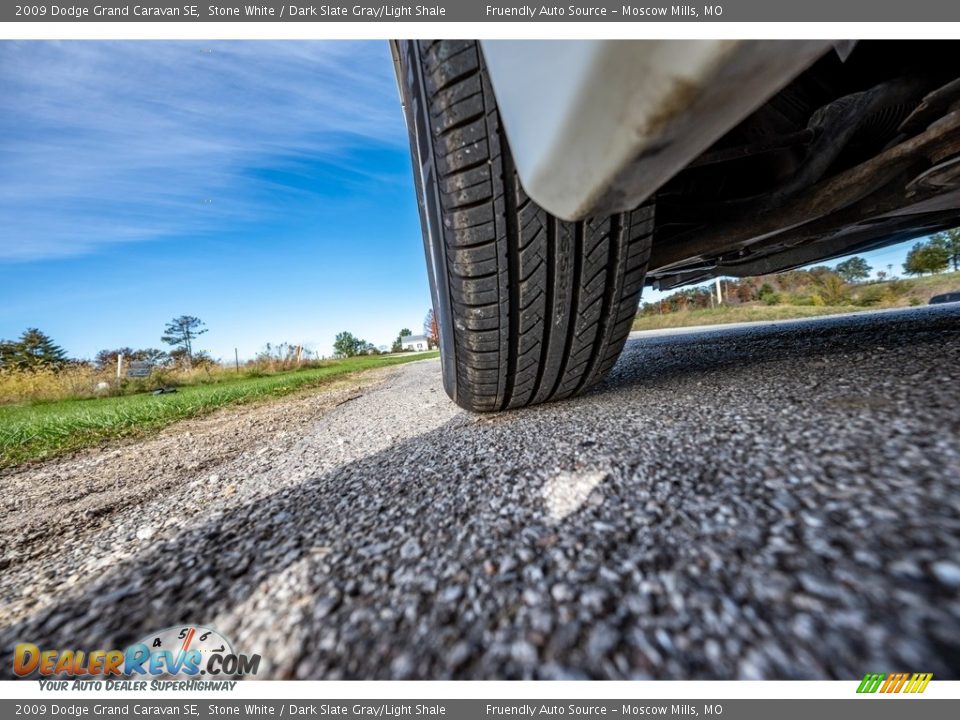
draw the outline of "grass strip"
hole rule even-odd
[[[197,417],[227,406],[279,398],[300,390],[320,386],[336,378],[370,369],[437,357],[435,353],[381,357],[367,356],[345,359],[327,366],[221,383],[182,387],[175,393],[154,396],[150,394],[0,406],[0,468],[11,467],[29,460],[44,459],[111,440],[140,436],[183,419]]]

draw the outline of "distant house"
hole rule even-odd
[[[429,349],[428,341],[425,335],[410,335],[401,337],[401,344],[402,350],[409,351],[425,351]]]

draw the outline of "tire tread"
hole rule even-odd
[[[420,41],[418,46],[434,155],[436,159],[449,293],[452,307],[457,403],[473,411],[496,411],[568,397],[595,385],[613,367],[630,331],[644,281],[653,225],[652,204],[609,217],[567,223],[550,215],[525,194],[515,171],[479,46],[473,41]]]

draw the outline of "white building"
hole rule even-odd
[[[425,351],[429,349],[429,345],[426,336],[420,335],[410,335],[401,337],[401,346],[403,350],[421,351]]]

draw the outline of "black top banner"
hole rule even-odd
[[[600,0],[582,0],[572,3],[496,2],[488,4],[480,0],[451,0],[418,4],[367,2],[326,3],[305,1],[284,2],[265,0],[244,3],[226,1],[193,3],[180,0],[148,0],[141,2],[78,0],[59,2],[36,0],[32,2],[3,3],[0,7],[0,22],[414,22],[433,21],[456,22],[752,22],[877,22],[960,21],[960,2],[952,0],[797,0],[778,2],[767,0],[727,0],[719,4],[669,4],[642,0],[638,2],[611,2]]]

